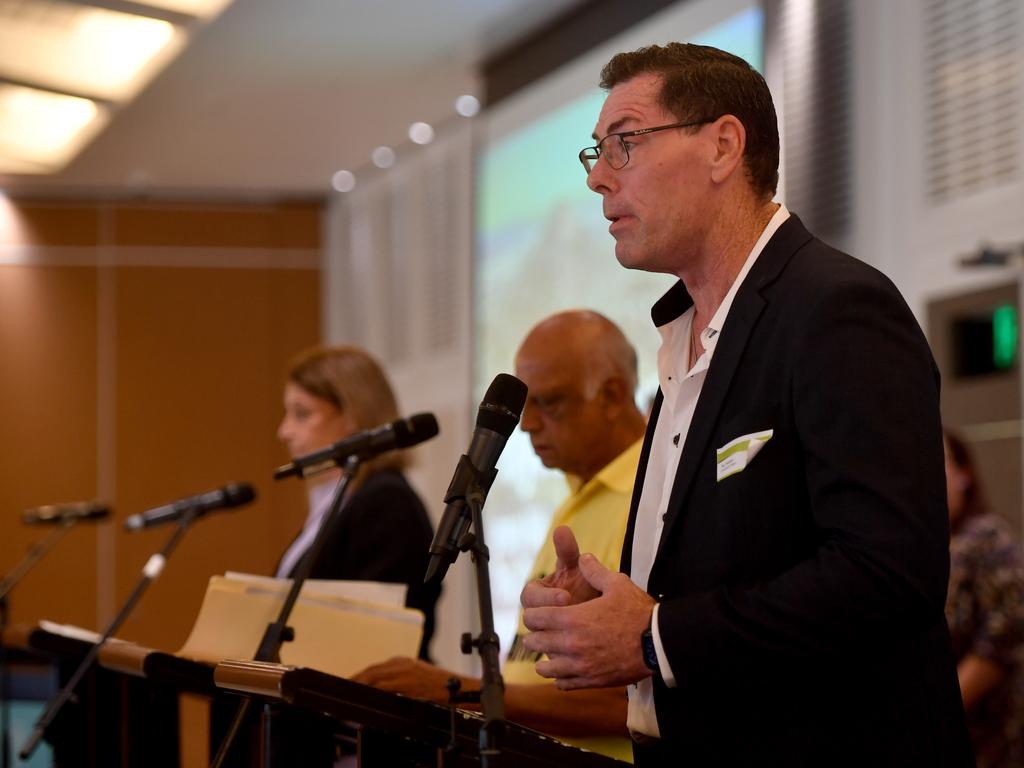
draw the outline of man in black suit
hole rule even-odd
[[[764,79],[739,58],[713,48],[670,43],[615,56],[601,74],[608,95],[595,130],[597,145],[580,152],[590,188],[601,195],[620,263],[629,268],[675,274],[681,281],[656,303],[651,314],[663,340],[659,356],[660,389],[645,438],[620,573],[610,572],[579,550],[568,527],[554,533],[560,563],[555,573],[525,587],[526,646],[549,656],[536,669],[567,689],[630,683],[629,724],[639,765],[928,766],[973,764],[942,608],[949,566],[937,371],[922,333],[896,288],[882,274],[816,240],[786,208],[774,202],[779,154],[775,111]]]

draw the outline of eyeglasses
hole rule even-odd
[[[676,123],[631,131],[608,134],[595,146],[585,148],[579,152],[579,159],[588,175],[600,157],[604,156],[606,161],[613,170],[618,170],[624,167],[629,161],[628,143],[624,139],[670,129],[689,127],[713,122],[713,118],[693,121]]]

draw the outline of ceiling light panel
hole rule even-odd
[[[205,19],[214,18],[233,0],[138,0],[139,4]]]
[[[93,135],[105,125],[109,116],[107,110],[90,100],[21,86],[0,83],[0,173],[48,173],[62,168]]]
[[[0,0],[0,77],[47,88],[116,102],[131,98],[185,43],[185,34],[167,21],[72,3],[49,0]]]

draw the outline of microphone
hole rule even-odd
[[[184,498],[171,503],[132,515],[125,520],[124,528],[129,531],[135,531],[155,525],[178,520],[190,512],[194,512],[197,517],[218,509],[242,506],[253,501],[257,495],[249,483],[231,483],[221,488],[201,494]]]
[[[111,513],[108,506],[98,502],[75,502],[71,503],[46,505],[26,510],[22,513],[22,522],[29,525],[44,524],[61,524],[81,520],[100,520],[105,518]]]
[[[275,470],[273,478],[277,480],[293,475],[304,477],[312,476],[340,465],[352,455],[364,461],[393,450],[411,447],[434,437],[439,431],[437,420],[432,413],[421,413],[352,435],[324,449],[301,456]]]
[[[522,381],[508,374],[498,374],[489,387],[479,407],[477,420],[467,454],[461,458],[446,495],[446,507],[429,551],[431,555],[424,582],[441,581],[459,553],[459,543],[471,524],[471,511],[464,498],[469,475],[476,474],[485,498],[495,471],[495,465],[506,443],[519,421],[527,397],[527,387]]]

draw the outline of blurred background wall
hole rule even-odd
[[[270,571],[305,514],[301,488],[268,482],[267,469],[287,459],[273,438],[280,409],[280,389],[287,359],[319,338],[320,205],[32,203],[8,204],[2,233],[5,262],[0,269],[0,344],[4,357],[0,388],[0,416],[5,438],[0,444],[0,504],[4,511],[4,534],[0,539],[0,561],[9,569],[42,531],[19,524],[19,510],[50,501],[99,498],[113,503],[119,518],[234,479],[253,479],[260,500],[243,514],[210,516],[185,542],[121,632],[148,645],[174,649],[183,642],[211,573],[231,569],[262,573]],[[108,622],[140,576],[142,566],[169,533],[166,527],[128,535],[116,523],[78,527],[10,596],[13,621],[48,619],[97,628]]]

